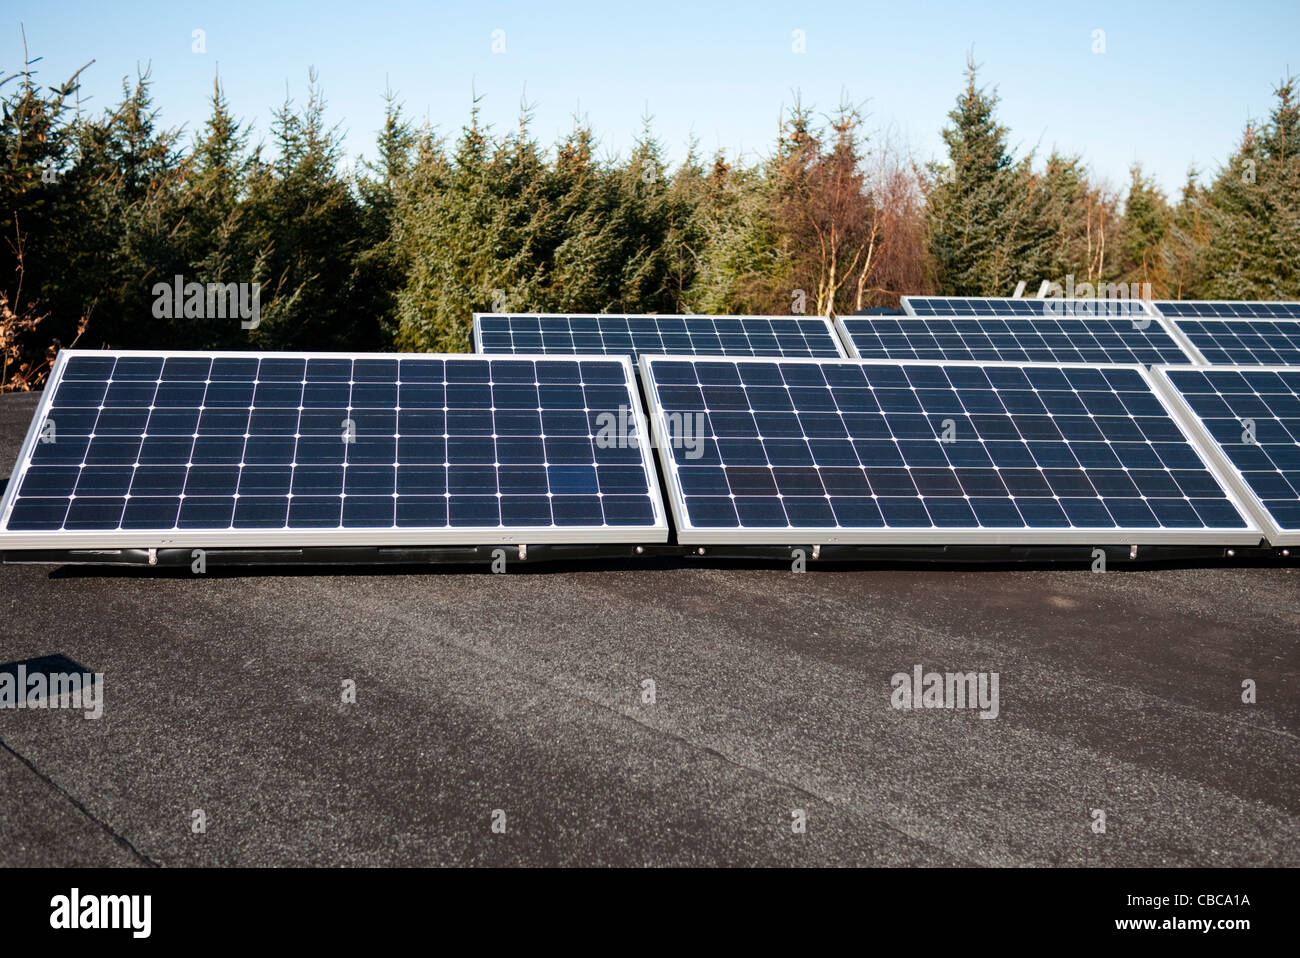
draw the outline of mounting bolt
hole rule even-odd
[[[1228,549],[1226,553],[1227,557],[1231,558],[1236,556],[1235,549]]]
[[[639,545],[635,547],[635,552],[638,556],[644,554],[644,548]]]
[[[1284,557],[1289,557],[1290,553],[1289,549],[1283,549],[1280,554]]]
[[[705,548],[700,546],[697,550],[697,554],[701,556],[705,554]]]

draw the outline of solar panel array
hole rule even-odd
[[[915,317],[853,316],[838,320],[851,353],[858,358],[919,359],[988,361],[1144,364],[1192,363],[1192,359],[1158,320],[1146,315],[1113,319],[1105,316],[1064,318],[1039,315],[1033,318],[996,316],[950,317],[924,315]]]
[[[1157,372],[1184,403],[1205,440],[1218,451],[1230,471],[1259,510],[1270,541],[1276,545],[1300,543],[1300,368],[1282,366],[1267,368],[1246,366],[1187,369],[1164,367]]]
[[[1089,317],[1093,316],[1134,317],[1154,315],[1141,300],[1121,299],[1106,297],[1088,299],[964,297],[936,297],[902,296],[901,304],[905,312],[913,316],[1009,316],[1032,317]]]
[[[1141,367],[845,361],[758,361],[643,357],[641,362],[680,542],[1029,542],[1142,541],[1257,542],[1259,535],[1156,393]]]
[[[1300,304],[939,297],[903,297],[905,316],[779,317],[487,314],[474,316],[476,355],[62,351],[0,505],[0,548],[37,550],[344,545],[437,545],[649,543],[669,540],[662,481],[682,544],[1209,544],[1300,544]]]
[[[679,354],[793,357],[843,357],[845,353],[830,321],[826,317],[792,316],[622,315],[614,314],[566,315],[516,314],[475,314],[474,325],[475,351],[491,354],[515,353],[628,355],[634,358],[642,352]]]
[[[637,541],[667,538],[655,471],[639,439],[644,429],[630,362],[625,359],[444,356],[352,356],[337,354],[178,354],[62,352],[0,518],[0,530],[32,537],[169,543],[267,540],[263,533],[291,530],[297,540],[342,542]]]

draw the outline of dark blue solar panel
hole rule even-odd
[[[1119,317],[1142,317],[1151,315],[1140,300],[1122,299],[1103,296],[1089,299],[963,297],[929,297],[905,296],[900,299],[904,307],[911,315],[949,317],[992,316],[1063,318],[1086,318],[1102,316]]]
[[[1272,301],[1194,301],[1157,301],[1153,304],[1162,316],[1173,318],[1229,318],[1252,319],[1300,319],[1300,302]]]
[[[1195,536],[1211,542],[1216,536],[1253,531],[1138,368],[857,362],[726,361],[647,357],[642,367],[661,435],[660,456],[669,472],[682,542],[739,541],[798,534],[819,541],[902,541],[951,535],[954,540],[1004,542],[1058,534],[1076,542],[1082,535],[1131,534],[1139,541]]]
[[[476,530],[542,529],[583,541],[593,530],[637,532],[664,524],[654,475],[636,438],[638,401],[623,360],[404,356],[381,357],[175,354],[169,356],[66,352],[41,422],[54,441],[36,441],[15,472],[16,493],[0,518],[4,533],[219,530],[435,530],[472,537]]]
[[[1276,526],[1283,533],[1300,533],[1300,370],[1243,368],[1168,369],[1163,373],[1180,394]],[[1296,539],[1281,538],[1282,543]]]
[[[1202,354],[1208,363],[1222,365],[1300,365],[1300,322],[1293,320],[1275,320],[1259,319],[1245,320],[1179,319],[1174,321],[1177,327]]]
[[[1135,364],[1190,363],[1191,359],[1156,319],[1145,316],[1127,318],[1093,317],[1055,318],[1040,315],[1033,318],[999,317],[843,317],[840,322],[860,358],[1079,363]]]
[[[514,353],[628,355],[634,358],[642,353],[792,357],[842,357],[844,353],[837,337],[824,317],[790,316],[617,315],[613,314],[575,315],[492,314],[475,316],[476,339],[479,352],[493,354]]]

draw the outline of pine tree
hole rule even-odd
[[[1173,225],[1172,212],[1164,194],[1149,177],[1144,176],[1139,165],[1135,163],[1131,169],[1131,179],[1125,204],[1119,242],[1119,270],[1122,281],[1142,289],[1145,284],[1150,284],[1153,297],[1169,295],[1170,287],[1166,257],[1161,254],[1170,238]]]
[[[86,123],[80,138],[80,176],[93,217],[69,239],[78,251],[66,260],[92,280],[82,294],[83,308],[94,311],[93,331],[96,341],[120,347],[154,348],[171,345],[171,331],[153,317],[154,285],[186,270],[186,254],[183,238],[185,215],[182,199],[184,189],[179,130],[163,127],[153,102],[151,75],[145,70],[130,84],[123,82],[123,102],[96,122]]]
[[[450,158],[443,158],[441,146],[426,137],[421,159],[406,191],[399,191],[399,233],[404,255],[411,263],[406,283],[398,297],[399,348],[462,351],[468,348],[472,312],[496,309],[509,292],[502,286],[494,286],[500,223],[494,187],[493,155],[497,146],[481,123],[477,97],[472,106],[470,124],[464,127]]]
[[[1205,258],[1209,243],[1209,227],[1205,213],[1205,189],[1198,184],[1199,172],[1193,167],[1189,171],[1178,201],[1172,212],[1170,229],[1161,250],[1162,265],[1167,278],[1165,294],[1176,299],[1202,299],[1206,273]]]
[[[0,251],[0,390],[39,388],[60,343],[72,343],[87,327],[82,294],[93,278],[70,271],[62,255],[68,251],[70,238],[86,228],[89,220],[84,185],[78,173],[78,122],[68,101],[78,95],[80,70],[61,85],[43,88],[37,82],[36,58],[27,55],[25,38],[22,70],[0,79],[0,209],[2,213]]]
[[[1025,164],[1016,165],[1006,143],[1008,130],[996,120],[997,95],[977,86],[977,66],[968,58],[966,88],[949,115],[951,124],[941,133],[949,153],[948,164],[932,167],[928,202],[929,246],[935,261],[939,291],[946,294],[1004,295],[1021,269],[1018,231],[1022,226],[1015,205],[1017,179],[1024,183],[1027,171]]]
[[[699,160],[697,141],[692,136],[684,161],[672,174],[665,200],[673,216],[665,240],[665,281],[673,312],[687,312],[691,291],[700,270],[700,256],[705,239],[705,226],[701,212],[707,187],[705,172]]]
[[[1205,196],[1205,214],[1210,236],[1204,255],[1205,277],[1204,295],[1211,298],[1250,299],[1290,299],[1300,297],[1300,258],[1295,255],[1300,234],[1300,112],[1295,99],[1295,78],[1286,78],[1275,90],[1277,102],[1268,122],[1262,126],[1248,125],[1235,155],[1221,171]]]
[[[555,283],[565,301],[586,312],[675,312],[684,308],[674,278],[682,263],[681,238],[690,218],[681,191],[674,191],[663,152],[646,117],[641,135],[627,160],[599,172],[590,182],[585,205],[573,217],[569,231],[556,251]]]
[[[1078,155],[1065,155],[1053,150],[1040,173],[1027,164],[1017,166],[1016,189],[1009,210],[1013,219],[1004,244],[1011,278],[1023,278],[1033,285],[1043,280],[1063,284],[1072,276],[1076,285],[1089,284],[1095,289],[1117,276],[1116,236],[1118,228],[1117,200],[1110,192],[1093,183],[1085,161]]]
[[[336,349],[374,350],[383,345],[380,320],[368,290],[361,288],[357,260],[364,246],[363,213],[353,189],[339,169],[340,132],[325,122],[325,102],[314,70],[309,77],[308,100],[300,112],[287,97],[271,127],[278,154],[268,163],[256,157],[250,177],[246,208],[256,257],[244,274],[228,277],[229,282],[258,282],[261,287],[261,324],[248,335],[248,344],[261,348]]]
[[[186,280],[204,284],[246,281],[255,255],[245,203],[250,172],[255,161],[247,154],[248,130],[231,113],[219,77],[214,79],[211,97],[211,112],[184,165],[188,186],[182,199],[185,215]],[[247,345],[247,336],[237,322],[206,315],[203,319],[176,317],[169,323],[171,345],[195,348],[237,348]]]
[[[396,237],[396,217],[399,187],[410,173],[418,140],[417,134],[404,116],[401,105],[391,88],[385,91],[384,122],[377,139],[378,161],[364,163],[365,172],[358,178],[357,189],[362,208],[363,226],[362,248],[357,257],[358,285],[373,296],[378,314],[380,340],[385,344],[392,343],[397,336],[399,325],[397,296],[406,279],[408,262]]]
[[[593,155],[594,135],[589,127],[577,123],[557,148],[555,160],[546,174],[546,191],[552,202],[534,219],[539,244],[549,251],[543,302],[548,310],[559,312],[586,312],[598,308],[592,304],[597,295],[585,278],[584,243],[574,240],[588,224],[587,212],[597,197],[606,174]]]
[[[191,171],[189,189],[200,197],[203,205],[223,218],[231,213],[243,197],[250,161],[246,154],[248,131],[231,113],[220,79],[215,77],[210,101],[211,113],[205,124],[203,135],[197,139],[190,155]]]
[[[706,179],[705,190],[697,216],[703,236],[698,271],[688,299],[691,308],[702,313],[750,313],[755,314],[788,312],[792,304],[789,292],[796,287],[790,272],[791,264],[781,258],[767,181],[760,169],[729,163],[719,152]]]

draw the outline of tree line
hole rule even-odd
[[[1019,280],[1149,284],[1156,298],[1300,298],[1300,120],[1292,77],[1278,83],[1270,117],[1247,127],[1229,160],[1206,181],[1193,170],[1179,196],[1168,198],[1137,165],[1119,190],[1097,179],[1079,154],[1015,155],[997,115],[998,99],[968,60],[965,82],[943,129],[947,158],[923,165],[884,136],[868,137],[861,108],[845,104],[824,117],[798,101],[787,111],[768,155],[754,160],[701,156],[693,143],[684,162],[671,166],[649,120],[627,156],[601,156],[593,129],[581,122],[549,149],[534,137],[526,105],[516,127],[500,133],[483,124],[477,99],[454,138],[412,123],[390,91],[373,161],[349,163],[314,72],[301,103],[288,98],[274,111],[268,137],[253,143],[249,124],[232,114],[219,81],[214,81],[207,122],[189,137],[165,125],[154,105],[148,71],[123,84],[120,103],[95,113],[79,100],[80,73],[54,88],[41,86],[31,62],[0,80],[0,195],[3,199],[0,299],[0,387],[29,388],[39,384],[57,347],[466,350],[474,311],[841,314],[896,304],[902,294],[1008,295]],[[159,290],[178,284],[257,284],[259,315],[250,325],[207,310],[159,309]]]

